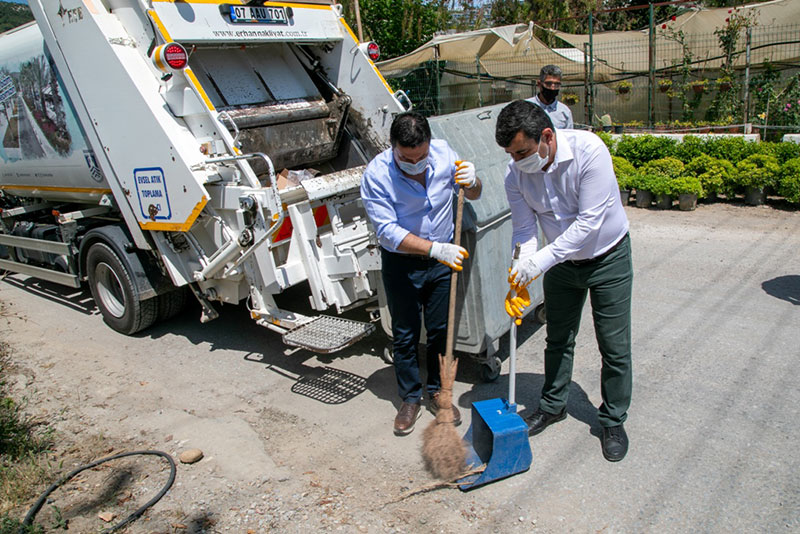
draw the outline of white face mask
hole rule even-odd
[[[416,163],[412,163],[399,160],[395,153],[394,158],[396,163],[401,170],[406,174],[410,176],[414,176],[423,173],[426,169],[428,165],[428,157],[423,158],[423,159]]]
[[[549,145],[547,145],[547,156],[543,157],[540,156],[538,151],[539,145],[537,145],[537,150],[530,155],[522,159],[515,161],[514,164],[518,170],[518,171],[526,173],[535,173],[540,171],[549,161]]]

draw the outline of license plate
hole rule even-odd
[[[231,23],[251,23],[274,24],[288,24],[285,7],[255,6],[229,5],[229,11]]]

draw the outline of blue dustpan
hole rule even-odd
[[[516,325],[513,320],[510,331],[509,378],[509,400],[497,398],[472,403],[472,423],[463,439],[467,452],[466,466],[469,471],[485,464],[485,469],[480,473],[460,479],[459,486],[461,490],[466,490],[528,470],[532,462],[532,454],[529,441],[527,424],[517,413],[517,407],[515,403],[515,375]]]

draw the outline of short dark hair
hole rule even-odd
[[[540,69],[540,80],[544,81],[547,76],[553,76],[561,79],[563,74],[561,68],[555,65],[546,65]]]
[[[509,146],[518,132],[522,131],[530,139],[539,142],[542,133],[545,128],[553,129],[552,121],[544,110],[531,102],[524,100],[517,100],[510,103],[501,110],[497,120],[495,137],[497,144],[504,148]]]
[[[398,145],[405,147],[416,147],[431,140],[431,132],[429,124],[426,118],[420,113],[413,111],[409,111],[398,114],[394,119],[390,128],[390,142],[393,148]]]

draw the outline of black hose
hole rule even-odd
[[[160,451],[150,450],[146,451],[137,451],[120,453],[103,459],[98,460],[78,468],[69,473],[50,486],[38,499],[26,515],[22,525],[32,525],[33,520],[45,502],[48,496],[59,487],[79,473],[85,470],[90,469],[106,462],[124,457],[136,455],[150,455],[161,456],[167,460],[170,466],[170,474],[167,482],[157,495],[130,515],[124,520],[112,527],[102,531],[103,534],[113,532],[129,524],[141,516],[145,510],[161,499],[171,487],[174,482],[176,475],[176,466],[174,461],[170,455]]]

